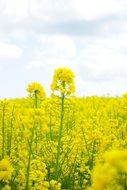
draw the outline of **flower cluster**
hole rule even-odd
[[[0,180],[7,181],[10,179],[11,179],[11,174],[12,176],[13,169],[10,163],[7,159],[4,159],[0,161]]]
[[[58,68],[60,69],[56,69],[54,73],[53,80],[51,86],[52,91],[58,91],[62,94],[69,95],[73,94],[75,91],[74,79],[74,75],[72,71],[70,69],[66,68]]]
[[[2,159],[0,162],[0,183],[1,183],[3,188],[1,189],[4,190],[10,190],[11,189],[9,185],[9,180],[11,180],[12,174],[14,170],[13,169],[13,168],[8,159]]]
[[[104,154],[104,159],[103,163],[97,164],[94,169],[93,174],[93,184],[91,188],[88,189],[90,190],[103,190],[108,189],[113,190],[118,189],[123,190],[127,188],[127,182],[126,178],[127,174],[127,150],[112,150],[114,151],[109,151]]]
[[[45,92],[42,86],[42,85],[37,82],[32,82],[34,83],[30,83],[27,88],[27,91],[31,97],[32,96],[35,94],[36,94],[41,97],[45,97]]]

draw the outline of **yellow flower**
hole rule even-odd
[[[92,174],[93,181],[92,179],[93,183],[91,190],[99,190],[112,189],[110,190],[120,189],[122,190],[123,184],[126,184],[126,180],[127,164],[127,151],[125,150],[114,150],[112,151],[106,152],[104,155],[104,163],[100,164],[97,164],[94,169],[93,176]]]
[[[94,175],[93,173],[94,180],[93,185],[94,183],[94,190],[101,190],[105,189],[106,185],[110,183],[115,176],[116,178],[116,171],[115,169],[110,167],[110,165],[106,164],[102,165],[97,165],[95,168]]]
[[[66,95],[70,95],[74,93],[75,91],[74,76],[73,72],[70,69],[66,68],[59,68],[55,70],[52,83],[51,86],[52,91],[58,91],[62,94]]]
[[[107,152],[105,155],[105,161],[109,163],[112,167],[116,167],[118,170],[127,172],[127,150],[112,150],[114,151]]]
[[[6,185],[6,186],[1,189],[3,190],[11,190],[11,187],[8,185]]]
[[[28,92],[30,96],[33,96],[36,92],[37,95],[41,97],[45,97],[45,92],[41,84],[37,82],[32,82],[34,83],[29,84],[27,88],[27,92]]]
[[[53,188],[55,190],[61,190],[61,184],[54,180],[51,180],[50,183],[51,188]]]
[[[4,159],[0,161],[0,180],[7,181],[11,178],[11,175],[13,171],[13,169],[9,161],[5,159]]]

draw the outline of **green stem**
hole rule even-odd
[[[36,126],[35,134],[36,138],[35,136],[36,140],[35,142],[36,146],[36,156],[38,153],[38,132],[37,127],[39,126]]]
[[[52,117],[50,112],[50,140],[53,140],[52,135]]]
[[[36,109],[38,106],[38,102],[37,91],[35,91],[35,94],[34,105]]]
[[[59,175],[60,161],[60,155],[61,141],[62,137],[63,125],[64,109],[64,102],[65,96],[66,95],[62,94],[61,101],[61,111],[60,124],[58,136],[58,144],[57,148],[56,163],[56,179],[58,180]]]
[[[29,190],[29,182],[30,168],[31,158],[32,152],[32,148],[34,133],[34,128],[33,126],[32,131],[31,137],[29,142],[28,140],[29,153],[28,158],[28,162],[26,176],[26,183],[25,190]]]
[[[2,114],[2,159],[4,159],[5,153],[5,105],[3,105]]]
[[[7,126],[11,129],[8,129],[8,142],[7,142],[8,144],[7,149],[8,149],[7,153],[9,157],[11,153],[12,137],[12,129],[13,127],[12,120],[9,126]]]
[[[38,108],[38,102],[37,89],[35,92],[34,106],[36,108]],[[36,128],[35,135],[36,141],[35,139],[36,151],[36,156],[37,154],[38,144],[37,143],[38,139],[37,126]]]
[[[12,142],[12,138],[13,126],[14,112],[14,110],[15,106],[13,106],[12,114],[12,118],[11,119],[9,128],[10,128],[8,131],[8,156],[12,155],[11,154]]]

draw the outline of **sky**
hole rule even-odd
[[[118,96],[127,92],[127,0],[0,0],[0,89],[0,99],[6,98],[25,97],[27,96],[26,88],[28,84],[35,81],[41,83],[48,95],[50,95],[50,86],[52,79],[54,69],[61,67],[68,67],[75,73],[76,95],[79,96],[86,96],[97,95],[101,96],[105,95]]]

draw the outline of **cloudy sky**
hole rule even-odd
[[[27,95],[26,90],[27,85],[31,82],[36,81],[42,84],[49,95],[50,93],[50,86],[54,69],[62,66],[71,68],[75,74],[75,79],[77,92],[75,93],[80,96],[93,95],[120,95],[127,91],[127,0],[0,0],[0,90],[0,98],[19,97],[23,97]]]

